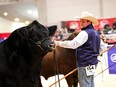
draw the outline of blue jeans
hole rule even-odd
[[[85,67],[78,67],[78,78],[80,86],[81,87],[94,87],[94,75],[88,76],[87,77]]]

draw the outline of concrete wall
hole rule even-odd
[[[18,22],[13,22],[6,20],[2,18],[0,18],[0,33],[7,33],[11,32],[20,27],[25,26],[25,24]]]
[[[116,6],[116,0],[47,0],[47,13],[48,23],[52,23],[50,24],[60,21],[65,20],[69,20],[76,16],[80,16],[83,11],[87,11],[91,13],[95,16],[98,17],[98,18],[103,16],[104,17],[116,17],[116,10],[115,12]],[[103,3],[103,5],[102,5],[99,3]],[[101,13],[102,11],[102,15]]]
[[[104,0],[104,3],[103,6],[104,4],[103,9],[103,13],[104,15],[102,16],[107,17],[116,17],[116,10],[115,12],[116,8],[116,0]]]
[[[11,30],[12,24],[13,23],[9,21],[2,18],[0,18],[0,33],[9,32],[13,31]]]
[[[116,0],[43,0],[47,3],[45,4],[46,3],[41,2],[41,4],[43,3],[43,6],[46,5],[45,7],[46,7],[45,11],[47,12],[40,11],[43,12],[41,15],[41,18],[43,13],[45,13],[48,15],[43,15],[42,21],[43,19],[46,24],[47,25],[58,24],[56,25],[60,26],[60,21],[68,20],[72,20],[75,17],[80,16],[83,11],[87,11],[91,13],[95,16],[99,18],[102,17],[116,17],[116,10],[115,12],[116,6]],[[12,30],[13,23],[9,21],[5,20],[1,18],[0,19],[0,32],[9,32],[14,30],[13,28]],[[104,4],[99,4],[102,3]]]

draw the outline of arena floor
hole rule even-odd
[[[116,87],[116,74],[109,74],[109,70],[107,70],[109,69],[105,70],[108,66],[107,62],[106,58],[107,59],[105,54],[104,58],[102,58],[101,62],[99,62],[96,70],[95,79],[95,87]],[[49,85],[50,85],[55,81],[55,77],[51,77],[47,80],[46,80],[42,77],[41,76],[42,82],[43,87],[49,87]],[[68,87],[67,83],[65,79],[61,80],[60,85],[61,83],[61,87]],[[64,77],[62,76],[64,75],[60,75],[60,78]],[[60,87],[58,86],[54,86],[56,85],[52,86],[53,87]],[[105,71],[102,73],[101,73],[104,69]]]
[[[98,76],[95,77],[95,87],[116,87],[116,75],[115,74],[110,74],[108,73],[108,70],[105,71],[104,73],[101,73],[100,71],[102,70],[99,70],[97,71],[96,75],[99,74]],[[42,79],[42,85],[43,85],[43,87],[47,87],[50,85],[55,81],[55,77],[51,77],[48,80],[46,80],[43,77],[40,78]],[[60,84],[61,84],[61,87],[68,87],[66,80],[65,79],[61,80]],[[98,67],[100,69],[101,66],[101,64],[98,65]],[[63,75],[60,75],[60,78],[62,78],[63,77]],[[55,85],[51,87],[55,87]],[[101,74],[99,74],[100,72]],[[57,76],[56,76],[57,77]],[[58,85],[58,84],[57,84]],[[58,86],[57,87],[58,87]]]

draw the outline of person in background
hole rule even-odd
[[[112,27],[113,31],[113,33],[116,33],[116,19],[113,23]]]
[[[103,30],[104,34],[106,34],[112,33],[112,30],[109,24],[105,24],[104,27],[104,32]]]
[[[107,43],[107,39],[104,33],[102,33],[101,32],[100,37],[103,41],[105,43]]]
[[[93,25],[97,25],[98,24],[98,20],[90,14],[88,12],[84,12],[86,13],[83,13],[80,19],[80,23],[81,29],[80,33],[72,40],[60,41],[55,41],[56,46],[60,46],[60,47],[72,49],[76,49],[76,58],[77,62],[78,74],[78,78],[80,86],[81,87],[94,87],[94,72],[96,65],[97,67],[98,61],[97,57],[98,55],[100,50],[100,46],[104,45],[101,42],[100,36],[98,32],[94,29]],[[89,72],[93,71],[92,72],[92,73]]]
[[[63,39],[63,35],[62,35],[61,31],[56,31],[53,37],[52,38],[53,41],[59,41]]]

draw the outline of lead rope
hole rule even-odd
[[[111,65],[99,73],[94,77],[96,77],[108,69],[116,64],[116,63],[115,63]]]
[[[55,77],[55,83],[56,81],[56,77],[57,77],[59,81],[59,76],[58,63],[56,57],[56,48],[53,53],[54,59],[54,67],[55,75],[58,75],[56,76]],[[59,87],[60,87],[60,81],[59,83]],[[57,87],[56,83],[55,86],[56,87]]]
[[[60,79],[49,86],[47,87],[51,87],[62,80],[63,79],[70,75],[78,70],[76,67],[75,69],[70,72]],[[101,56],[102,54],[116,46],[116,44],[114,44],[114,45],[110,47],[106,50],[105,50],[100,54],[97,56]],[[113,64],[107,68],[105,69],[101,72],[95,76],[95,77],[99,75],[105,71],[109,68],[115,65],[116,63]]]

